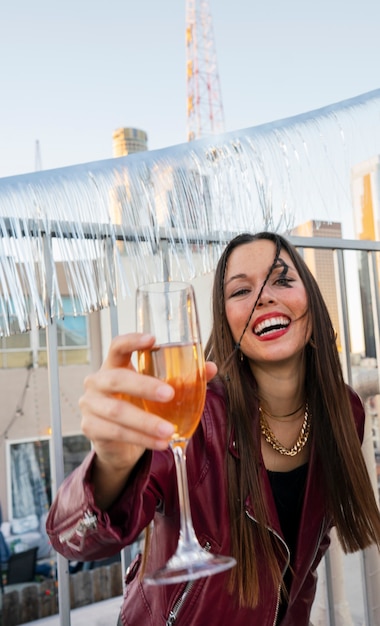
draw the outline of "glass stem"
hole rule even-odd
[[[191,514],[187,474],[186,459],[186,453],[187,441],[180,443],[176,442],[173,446],[173,451],[175,462],[177,478],[180,513],[180,529],[179,542],[177,552],[182,548],[192,548],[200,546],[194,531]]]

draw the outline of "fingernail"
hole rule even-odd
[[[157,399],[162,400],[167,400],[172,398],[174,393],[174,391],[172,387],[168,385],[160,385],[156,390],[156,395]]]
[[[154,336],[153,335],[148,333],[145,333],[141,335],[140,340],[143,343],[145,343],[152,340]]]
[[[173,433],[175,429],[174,428],[173,424],[167,421],[161,421],[158,426],[157,430],[157,434],[161,437],[166,439],[170,437]]]

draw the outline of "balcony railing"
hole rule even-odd
[[[331,252],[331,278],[335,284],[339,329],[339,337],[343,370],[346,381],[356,389],[366,404],[368,400],[380,394],[378,361],[380,353],[379,326],[380,313],[379,290],[379,267],[380,243],[376,242],[320,237],[293,237],[289,240],[305,255],[309,251],[326,250]],[[332,545],[320,568],[320,581],[317,598],[313,611],[313,623],[325,626],[356,626],[345,585],[345,574],[352,573],[352,568],[342,554],[333,535]],[[62,434],[59,398],[59,382],[57,354],[57,317],[46,315],[49,322],[46,327],[53,443],[54,448],[52,474],[55,484],[59,486],[63,478]],[[366,626],[380,626],[380,609],[378,599],[380,584],[380,556],[378,551],[371,548],[355,556],[361,563],[360,571],[357,575],[362,591],[359,612],[360,623]],[[353,322],[350,302],[354,276],[356,284],[361,288],[361,307],[362,319],[358,322],[361,326],[365,317],[362,335],[374,354],[370,360],[352,353]],[[177,246],[176,259],[181,261],[181,248],[184,244],[184,238],[173,233],[169,241],[166,236],[156,238],[157,247],[152,253],[162,265],[162,277],[171,277],[172,266],[170,258],[170,247]],[[66,561],[58,554],[59,599],[61,626],[68,626],[70,622],[69,586]],[[374,441],[370,419],[379,420],[379,416],[368,416],[363,451],[376,494],[378,490],[374,445],[380,446],[379,440]],[[60,225],[56,230],[52,227],[47,238],[39,226],[34,223],[29,225],[28,235],[35,233],[44,242],[45,268],[50,269],[53,262],[52,241],[56,233],[67,238],[72,237],[71,233]],[[199,266],[204,268],[202,261],[203,248],[207,248],[208,269],[213,247],[219,250],[235,233],[211,236],[200,246],[198,238],[194,239],[195,250],[194,255],[200,261]],[[126,241],[129,236],[124,232],[110,238],[106,231],[102,236],[109,260],[113,258],[113,248],[118,245],[118,240]],[[112,336],[120,332],[116,298],[109,297],[110,325]],[[135,232],[130,234],[131,245],[143,245],[144,237]],[[99,238],[99,232],[95,235],[92,227],[88,230],[82,225],[83,241],[92,237]],[[184,252],[188,253],[193,240],[188,236]],[[128,266],[129,259],[125,256],[121,261]],[[52,275],[46,278],[48,286]],[[187,262],[185,253],[183,260],[185,266]],[[360,266],[360,282],[358,276]]]

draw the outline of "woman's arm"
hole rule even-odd
[[[131,363],[132,351],[151,347],[155,341],[153,337],[135,333],[116,338],[112,343],[106,360],[98,372],[86,378],[84,385],[85,391],[79,402],[82,414],[82,429],[87,438],[91,441],[96,454],[92,471],[92,478],[96,504],[105,511],[117,497],[124,487],[133,468],[147,449],[158,450],[166,449],[170,438],[174,431],[173,424],[143,410],[142,399],[158,400],[164,402],[170,400],[174,393],[172,387],[155,378],[139,374],[134,369]]]
[[[146,511],[141,511],[142,497],[148,483],[151,457],[150,450],[162,451],[166,449],[175,427],[169,422],[144,410],[142,401],[146,399],[164,402],[172,398],[174,391],[172,387],[156,378],[139,374],[131,365],[131,356],[134,351],[149,348],[154,344],[154,337],[136,333],[117,337],[112,343],[105,362],[99,371],[87,377],[84,383],[84,393],[79,402],[82,414],[82,431],[92,443],[93,451],[86,459],[64,482],[60,488],[50,510],[46,528],[56,550],[71,558],[74,551],[81,551],[87,559],[96,554],[108,555],[107,544],[115,553],[115,545],[126,545],[153,515],[155,506],[155,494],[147,494]],[[206,366],[206,375],[209,380],[216,374],[216,366],[209,362]]]

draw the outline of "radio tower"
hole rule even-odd
[[[187,71],[187,132],[189,141],[208,135],[224,132],[224,118],[219,77],[217,67],[217,62],[210,7],[208,0],[186,0],[186,49]]]

